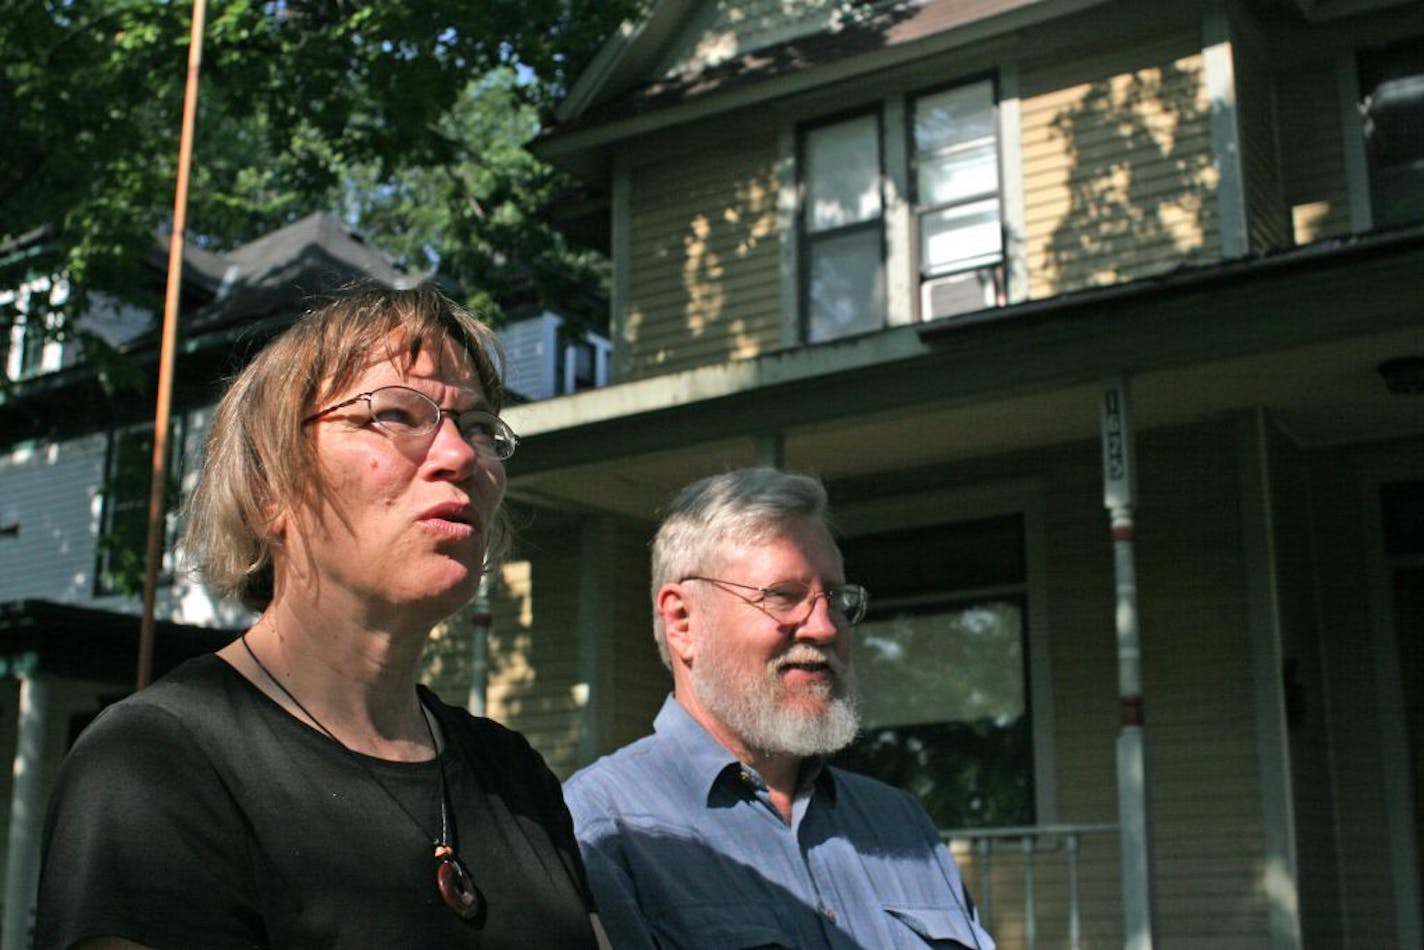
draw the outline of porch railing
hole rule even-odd
[[[1091,823],[967,829],[941,831],[941,837],[960,860],[979,908],[980,918],[1003,948],[1021,944],[1027,950],[1035,950],[1040,936],[1040,877],[1050,874],[1055,892],[1055,905],[1064,904],[1055,916],[1066,916],[1066,934],[1047,937],[1048,944],[1080,950],[1083,944],[1082,853],[1085,839],[1116,835],[1119,826],[1112,823]],[[995,927],[1013,912],[995,913],[995,882],[1001,887],[1021,890],[1022,916],[1002,939]],[[1012,875],[1011,864],[1021,865],[1017,882],[1005,874]],[[1117,864],[1116,848],[1107,863]]]

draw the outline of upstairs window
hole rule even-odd
[[[921,319],[930,319],[983,309],[1003,303],[1003,266],[1004,256],[996,114],[993,83],[985,80],[917,97],[911,112],[920,286]]]
[[[1424,37],[1361,53],[1359,65],[1361,100],[1360,107],[1364,122],[1366,152],[1369,163],[1372,213],[1375,226],[1386,227],[1424,220]]]
[[[806,337],[812,343],[880,329],[885,324],[885,283],[880,122],[877,114],[868,114],[808,129],[802,136],[802,211],[803,285]]]
[[[148,530],[149,497],[151,489],[154,427],[150,424],[115,431],[111,434],[106,466],[95,594],[100,595],[118,594],[137,595],[143,591]],[[176,417],[170,426],[169,457],[165,502],[165,534],[160,579],[165,584],[171,580],[171,559],[177,520],[176,511],[180,497],[182,425]]]

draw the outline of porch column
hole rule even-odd
[[[1134,513],[1136,491],[1128,380],[1124,376],[1105,382],[1100,410],[1105,505],[1109,514],[1115,566],[1116,611],[1121,729],[1117,743],[1117,780],[1125,949],[1148,950],[1153,946],[1153,910],[1144,709],[1140,670],[1140,641],[1135,580]]]
[[[48,716],[48,687],[44,680],[36,674],[32,668],[21,671],[16,746],[12,772],[13,778],[4,897],[3,938],[0,942],[0,950],[19,950],[28,946],[31,917],[36,893],[43,817],[43,796],[41,784],[45,734]]]

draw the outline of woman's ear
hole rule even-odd
[[[691,628],[693,608],[686,596],[682,584],[668,583],[659,588],[655,604],[663,625],[669,656],[683,665],[690,664],[695,652]]]

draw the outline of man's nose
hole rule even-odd
[[[837,617],[831,608],[829,595],[823,591],[811,594],[811,607],[808,616],[796,629],[797,639],[818,643],[824,643],[832,641],[840,634],[843,624],[839,622]]]

